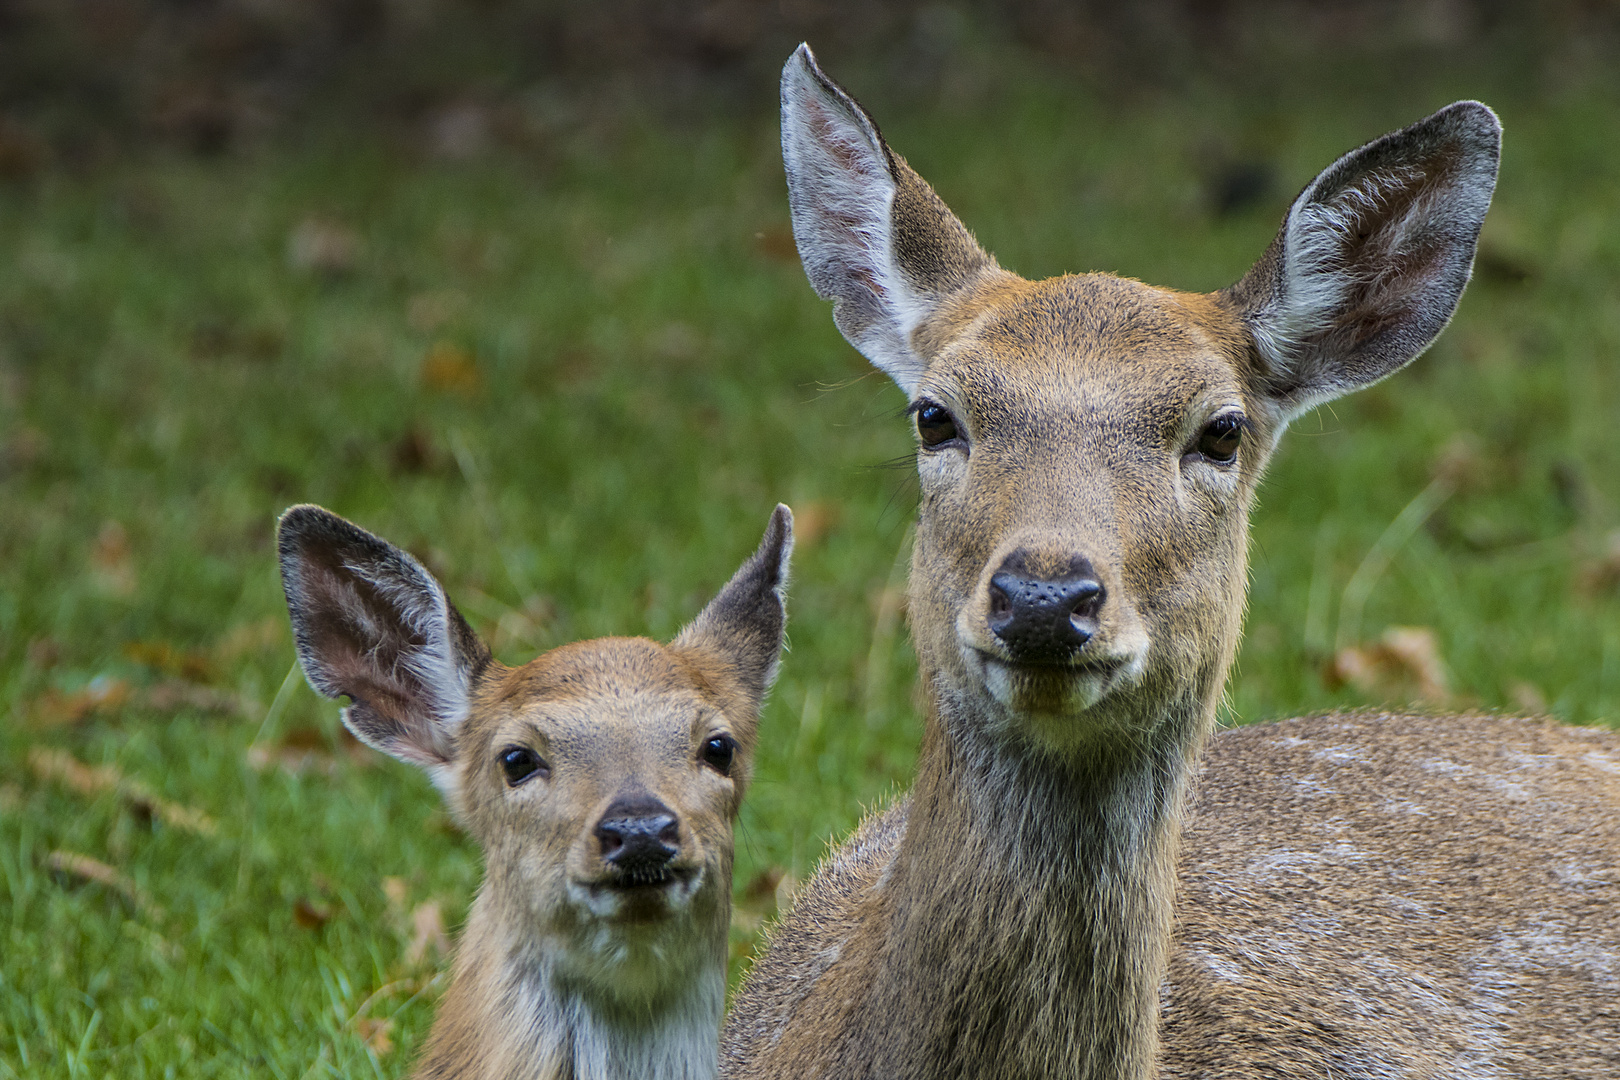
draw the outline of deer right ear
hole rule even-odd
[[[933,191],[883,140],[876,125],[859,104],[819,69],[808,46],[802,43],[784,67],[781,84],[782,142],[794,236],[808,278],[820,297],[834,301],[834,321],[847,340],[911,395],[928,361],[913,347],[913,333],[944,299],[996,265]]]
[[[785,593],[794,538],[792,513],[786,505],[777,505],[758,549],[738,570],[724,588],[676,638],[670,647],[700,653],[708,665],[721,667],[748,698],[745,708],[756,713],[776,676],[785,635]]]
[[[349,696],[353,703],[344,711],[344,723],[358,739],[403,761],[423,766],[446,796],[453,795],[455,733],[468,714],[470,686],[491,658],[431,575],[410,555],[321,507],[304,505],[288,509],[278,524],[278,547],[282,578],[300,663],[312,687],[327,697]]]
[[[1242,281],[1219,296],[1241,316],[1253,337],[1267,392],[1285,419],[1391,374],[1419,355],[1447,324],[1470,277],[1477,241],[1495,187],[1502,130],[1494,113],[1481,103],[1464,100],[1347,154],[1321,173],[1296,199],[1269,250]]]

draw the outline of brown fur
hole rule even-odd
[[[1189,789],[1237,643],[1245,597],[1248,512],[1264,465],[1289,420],[1304,408],[1385,376],[1411,360],[1446,323],[1464,286],[1494,179],[1500,128],[1485,107],[1463,102],[1341,158],[1300,195],[1272,247],[1238,287],[1198,297],[1099,274],[1027,282],[961,249],[967,234],[876,133],[876,124],[800,50],[783,74],[784,148],[796,234],[809,276],[849,338],[925,407],[946,409],[958,436],[918,450],[922,493],[908,610],[931,707],[912,793],[872,818],[827,861],[773,934],[735,1001],[723,1041],[723,1075],[764,1078],[1072,1078],[1229,1077],[1609,1076],[1620,1039],[1608,1001],[1620,984],[1620,908],[1613,883],[1620,738],[1482,717],[1339,716],[1236,731],[1215,738],[1193,814]],[[1056,577],[1082,556],[1105,595],[1089,639],[1065,665],[1020,663],[989,627],[990,577],[1014,555],[1034,573]],[[1242,445],[1229,464],[1199,450],[1213,417],[1242,415]],[[1486,852],[1514,868],[1474,873]],[[1529,870],[1539,852],[1556,868]]]
[[[290,509],[278,529],[283,579],[301,663],[318,691],[351,697],[344,721],[357,736],[384,751],[427,768],[457,818],[484,850],[486,874],[457,951],[453,973],[416,1076],[541,1080],[705,1080],[716,1071],[716,1039],[723,1004],[735,818],[750,776],[760,704],[776,670],[784,625],[783,591],[792,538],[790,513],[779,506],[760,548],[697,619],[668,647],[642,638],[607,638],[561,646],[518,668],[495,663],[429,574],[401,550],[316,506]]]

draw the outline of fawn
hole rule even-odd
[[[288,509],[277,529],[281,572],[300,662],[312,686],[327,697],[349,696],[343,722],[362,742],[426,770],[453,813],[485,852],[486,873],[457,948],[453,974],[415,1076],[547,1080],[697,1080],[715,1075],[725,980],[735,818],[750,776],[759,708],[777,670],[785,622],[784,591],[792,542],[792,514],[778,505],[759,547],[712,602],[667,647],[641,638],[605,638],[561,646],[518,668],[495,662],[431,575],[410,555],[322,508],[306,505]]]
[[[908,608],[929,709],[914,788],[832,852],[773,934],[734,1002],[722,1041],[723,1076],[847,1078],[1445,1077],[1620,1076],[1620,740],[1612,733],[1485,716],[1338,715],[1211,733],[1245,605],[1248,518],[1261,472],[1288,422],[1310,408],[1389,375],[1416,357],[1449,321],[1467,281],[1497,172],[1501,127],[1485,105],[1462,101],[1341,157],[1304,188],[1267,252],[1234,287],[1199,296],[1096,273],[1030,282],[1000,268],[802,45],[782,74],[782,137],[795,237],[807,274],[844,336],[909,394],[921,490]],[[1197,799],[1190,783],[1209,742]]]

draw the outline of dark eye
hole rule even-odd
[[[1223,464],[1232,462],[1236,457],[1241,442],[1245,423],[1241,414],[1228,413],[1217,416],[1210,421],[1200,435],[1197,444],[1197,452],[1210,461]]]
[[[704,742],[700,754],[703,762],[723,776],[729,776],[737,744],[731,737],[723,735],[712,736]]]
[[[945,408],[932,402],[923,402],[915,410],[916,425],[920,440],[927,447],[935,447],[960,437],[955,420]]]
[[[543,759],[529,748],[512,746],[502,751],[500,760],[508,785],[514,787],[537,775],[545,776],[549,775],[549,768]]]

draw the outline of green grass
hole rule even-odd
[[[407,963],[409,909],[438,899],[453,926],[477,885],[478,853],[446,823],[428,782],[407,766],[335,752],[304,773],[250,765],[251,744],[339,746],[337,710],[288,674],[293,659],[269,543],[276,514],[293,501],[317,501],[420,553],[508,662],[578,636],[674,633],[753,547],[777,499],[814,521],[796,555],[789,658],[765,714],[759,774],[739,828],[739,888],[773,866],[802,877],[866,806],[906,784],[918,734],[912,657],[892,617],[913,503],[902,398],[846,346],[781,245],[787,219],[772,119],[671,127],[630,121],[561,134],[545,154],[427,165],[382,142],[320,138],[222,162],[145,157],[93,175],[51,173],[0,198],[0,965],[0,1076],[401,1076],[431,1021],[435,960]],[[1256,518],[1249,634],[1231,690],[1231,714],[1245,722],[1384,696],[1323,681],[1331,650],[1400,625],[1432,627],[1458,703],[1512,709],[1536,694],[1568,722],[1620,721],[1620,602],[1599,566],[1620,520],[1620,216],[1620,114],[1607,91],[1529,96],[1445,73],[1351,98],[1218,95],[1108,103],[1047,73],[1026,78],[980,73],[934,102],[870,100],[891,138],[1008,266],[1033,276],[1094,267],[1191,289],[1233,281],[1270,238],[1285,197],[1228,220],[1210,216],[1197,177],[1211,145],[1267,155],[1291,191],[1347,147],[1462,95],[1495,100],[1509,135],[1483,270],[1444,339],[1408,373],[1300,422],[1275,463]],[[166,825],[123,795],[79,792],[27,764],[39,747],[61,749],[217,820],[211,835]],[[1459,489],[1371,575],[1358,621],[1342,600],[1373,547],[1446,458]],[[361,247],[345,274],[300,272],[286,258],[289,235],[311,215],[355,230]],[[126,875],[140,899],[50,869],[53,851],[87,854]],[[393,1019],[391,1052],[368,1048],[352,1018]],[[239,704],[218,710],[163,702],[196,685]]]

